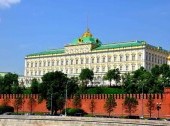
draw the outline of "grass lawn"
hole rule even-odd
[[[86,89],[86,93],[89,94],[124,94],[125,93],[124,89],[123,89],[120,87],[90,87]]]

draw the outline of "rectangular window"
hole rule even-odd
[[[132,57],[132,61],[135,61],[135,55],[133,53]]]
[[[117,58],[118,57],[114,56],[114,62],[116,62]]]
[[[103,57],[103,64],[105,61],[105,57]]]
[[[123,57],[124,56],[120,55],[120,62],[123,61]]]
[[[108,60],[108,62],[111,62],[111,57],[109,55]]]
[[[132,71],[136,70],[135,69],[135,65],[132,65]]]
[[[29,63],[27,63],[27,67],[29,67]]]
[[[89,59],[87,57],[86,59],[86,64],[90,63],[89,62]]]
[[[76,64],[78,64],[78,59],[76,59]]]
[[[126,61],[129,61],[129,55],[126,55]]]
[[[91,63],[94,63],[94,58],[92,58],[91,61]]]
[[[81,63],[82,65],[84,60],[82,59],[81,59]]]
[[[48,62],[48,66],[50,66],[50,62]]]
[[[71,60],[71,65],[73,65],[73,60]]]
[[[120,71],[122,71],[122,66],[120,66]]]
[[[126,71],[128,71],[128,65],[126,65]]]
[[[98,56],[97,59],[97,63],[101,62],[99,61],[100,59]]]

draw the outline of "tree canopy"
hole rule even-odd
[[[66,84],[67,86],[68,97],[75,93],[78,88],[77,83],[75,83],[76,80],[72,78],[71,79],[67,78],[66,74],[63,73],[59,71],[55,71],[57,72],[50,72],[45,74],[42,78],[42,82],[39,87],[40,87],[39,90],[41,97],[41,99],[46,99],[47,101],[47,109],[51,110],[52,113],[57,112],[57,110],[61,109],[61,104],[63,108],[66,101],[61,99],[65,99],[66,91]]]
[[[85,68],[84,70],[83,68],[79,76],[80,80],[84,83],[82,84],[86,84],[84,85],[87,86],[89,80],[92,84],[93,77],[94,79],[94,75],[93,71],[88,68]]]

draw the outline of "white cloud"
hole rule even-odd
[[[20,0],[0,0],[0,8],[7,8],[11,7],[11,5],[20,3],[22,1]]]

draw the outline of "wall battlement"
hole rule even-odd
[[[143,115],[146,117],[150,116],[149,115],[148,110],[146,106],[148,99],[150,95],[153,97],[155,105],[155,108],[152,114],[152,117],[156,117],[158,116],[158,112],[156,109],[156,105],[157,103],[161,103],[161,108],[159,112],[159,116],[161,117],[170,118],[170,88],[165,88],[163,94],[83,94],[80,96],[81,100],[81,104],[82,104],[81,108],[88,113],[91,113],[90,108],[90,104],[92,99],[94,100],[95,104],[94,114],[97,115],[107,115],[106,110],[105,112],[104,105],[105,103],[107,98],[111,95],[114,97],[117,104],[116,109],[115,107],[114,112],[111,113],[111,115],[118,116],[124,116],[128,115],[128,112],[127,114],[123,105],[124,101],[126,97],[133,97],[137,99],[138,103],[137,110],[133,115],[137,115],[139,116]],[[16,99],[19,97],[23,98],[23,102],[24,100],[22,107],[19,111],[22,112],[30,112],[30,107],[29,102],[30,98],[34,98],[35,102],[33,109],[32,107],[33,112],[49,112],[46,107],[46,102],[45,100],[40,103],[39,102],[39,95],[37,94],[0,94],[0,105],[4,104],[4,102],[8,101],[7,105],[13,106]],[[67,108],[73,108],[73,96],[72,96],[68,99],[67,100]],[[143,110],[143,114],[142,112]]]

